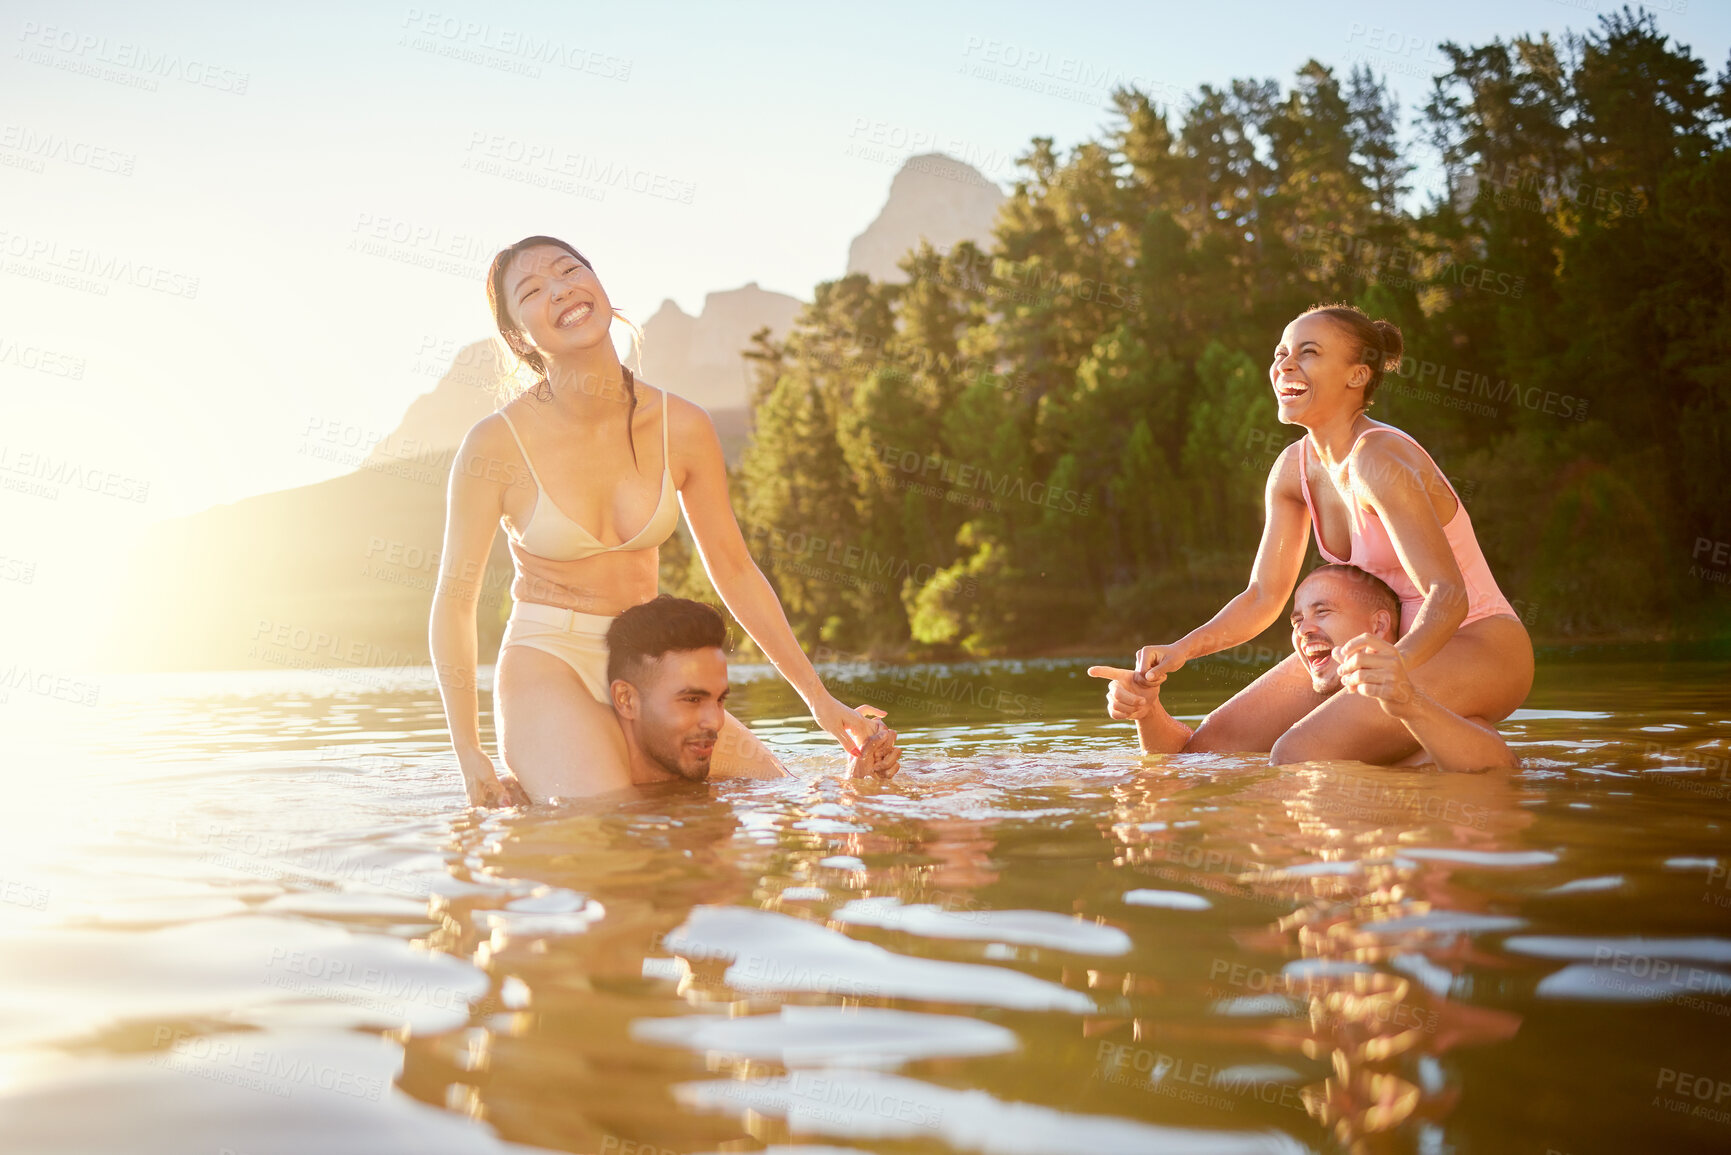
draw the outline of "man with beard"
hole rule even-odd
[[[607,630],[607,672],[611,703],[625,739],[632,783],[642,785],[679,781],[706,782],[722,728],[729,689],[725,623],[717,610],[700,602],[664,595],[620,613]],[[853,777],[891,778],[899,766],[899,751],[894,746],[895,733],[881,723],[849,765]],[[763,777],[792,776],[777,760],[774,774],[753,775]],[[861,713],[881,716],[881,711],[861,706]]]
[[[1296,589],[1291,616],[1293,646],[1307,683],[1294,677],[1285,692],[1313,696],[1313,709],[1341,690],[1371,698],[1407,729],[1419,749],[1396,765],[1434,764],[1445,772],[1514,767],[1517,760],[1496,730],[1479,718],[1464,718],[1444,708],[1412,683],[1405,661],[1394,645],[1401,611],[1399,598],[1386,583],[1353,565],[1325,564],[1311,571]],[[1134,719],[1144,753],[1213,752],[1207,719],[1195,730],[1167,714],[1158,697],[1163,675],[1152,681],[1136,671],[1095,665],[1088,674],[1109,679],[1108,715],[1117,720]],[[1279,666],[1258,680],[1281,676]]]

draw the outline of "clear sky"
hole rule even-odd
[[[84,551],[116,549],[148,522],[346,472],[350,465],[309,454],[310,441],[353,443],[357,460],[436,379],[456,347],[489,334],[480,275],[495,248],[530,232],[561,234],[590,255],[614,299],[640,320],[669,298],[695,313],[707,292],[753,282],[799,296],[843,271],[848,243],[880,209],[898,163],[913,152],[948,151],[1002,182],[1033,135],[1071,146],[1107,124],[1107,90],[1127,81],[1180,104],[1199,84],[1269,76],[1285,83],[1309,57],[1345,70],[1361,59],[1384,71],[1410,109],[1441,60],[1437,44],[1588,27],[1605,0],[1460,0],[1444,5],[1258,2],[990,3],[554,3],[421,0],[417,3],[26,3],[0,2],[0,347],[0,554],[57,567]],[[1658,0],[1659,25],[1720,71],[1731,45],[1731,5],[1718,0]],[[32,492],[31,476],[77,468],[83,484]]]

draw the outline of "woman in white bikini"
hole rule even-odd
[[[816,722],[852,755],[883,725],[833,698],[800,648],[772,589],[749,554],[730,505],[722,450],[707,412],[691,402],[637,381],[620,362],[608,333],[615,313],[592,267],[573,247],[554,238],[535,235],[498,253],[488,273],[488,297],[500,335],[537,376],[538,384],[471,428],[452,467],[440,580],[430,619],[431,648],[448,724],[470,802],[487,805],[602,793],[631,785],[624,742],[608,700],[605,633],[613,617],[658,595],[658,547],[674,532],[682,504],[708,575],[734,617],[804,700]],[[478,725],[476,608],[487,554],[502,521],[514,562],[513,607],[496,663],[494,693],[503,775],[482,748]],[[766,747],[729,713],[712,758],[714,776],[774,777],[785,773]]]

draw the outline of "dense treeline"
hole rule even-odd
[[[1362,66],[1344,79],[1312,61],[1285,92],[1272,80],[1203,88],[1180,118],[1135,90],[1114,93],[1115,118],[1103,135],[1060,157],[1049,139],[1034,139],[988,252],[967,244],[909,254],[904,285],[853,276],[822,285],[785,343],[759,342],[754,438],[735,479],[739,522],[804,640],[844,650],[944,649],[981,654],[1164,640],[1197,624],[1245,581],[1261,525],[1264,479],[1277,452],[1301,430],[1277,424],[1265,369],[1284,323],[1313,302],[1347,300],[1402,326],[1409,356],[1380,392],[1371,415],[1410,431],[1429,448],[1464,498],[1499,582],[1541,638],[1706,630],[1725,618],[1731,433],[1731,68],[1717,78],[1644,15],[1623,11],[1584,35],[1443,48],[1450,70],[1435,78],[1407,146],[1387,87]],[[708,590],[688,552],[668,551],[667,587]],[[1437,188],[1412,189],[1418,149],[1441,161]]]

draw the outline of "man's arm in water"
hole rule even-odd
[[[1448,772],[1468,772],[1491,768],[1515,768],[1519,763],[1497,730],[1479,720],[1466,718],[1449,710],[1412,683],[1402,655],[1389,642],[1365,633],[1341,646],[1340,673],[1342,689],[1376,699],[1386,713],[1400,721],[1421,746],[1426,760]]]
[[[1135,720],[1141,752],[1149,754],[1169,754],[1182,752],[1194,732],[1190,727],[1169,715],[1159,698],[1159,688],[1166,678],[1162,675],[1152,682],[1136,671],[1095,665],[1087,670],[1090,676],[1108,679],[1108,715],[1116,720]]]

